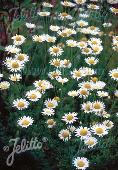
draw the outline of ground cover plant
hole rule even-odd
[[[28,151],[33,157],[41,162],[40,167],[37,166],[35,169],[47,170],[67,170],[82,169],[95,170],[99,169],[102,170],[109,161],[112,162],[118,159],[118,154],[117,150],[118,140],[117,124],[118,120],[118,32],[118,7],[112,6],[110,1],[97,1],[76,0],[72,1],[55,1],[37,2],[25,1],[21,3],[9,25],[8,22],[8,17],[4,18],[8,26],[7,30],[9,34],[7,46],[0,46],[3,56],[0,78],[0,91],[2,107],[0,115],[0,125],[1,129],[0,134],[1,143],[7,146],[10,139],[19,137],[21,141],[24,137],[28,140],[37,137],[43,144],[41,150],[36,150]],[[20,4],[16,1],[16,6]],[[116,170],[112,166],[111,169]]]

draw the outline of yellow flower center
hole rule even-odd
[[[64,17],[68,16],[69,15],[65,12],[64,12],[60,14]]]
[[[84,86],[85,88],[90,89],[91,87],[92,86],[88,83],[87,82]]]
[[[82,22],[78,24],[80,25],[78,26],[82,27],[86,25]]]
[[[30,97],[30,99],[36,99],[37,95],[36,94],[32,94],[28,97]]]
[[[79,45],[82,47],[85,45],[82,41]]]
[[[55,72],[53,74],[52,72],[52,77],[55,78],[58,76],[59,76],[59,74]]]
[[[87,90],[82,90],[81,89],[80,94],[85,95],[87,95]]]
[[[97,6],[93,4],[92,3],[90,7],[93,9],[97,8],[95,7]]]
[[[96,42],[95,40],[91,42],[93,45],[97,45],[97,40]]]
[[[118,13],[118,9],[117,8],[113,8],[112,11]]]
[[[59,51],[59,49],[60,48],[57,47],[53,48],[53,52],[56,53],[60,52]]]
[[[90,59],[89,62],[90,64],[94,64],[95,63],[94,59]]]
[[[90,49],[86,48],[85,47],[84,52],[88,53],[90,51],[88,50]]]
[[[97,77],[93,77],[91,78],[94,83],[98,81],[98,78]]]
[[[85,108],[88,112],[89,111],[92,109],[90,109],[90,105],[88,103]]]
[[[99,48],[98,47],[94,47],[93,50],[94,52],[98,52],[99,50]]]
[[[23,54],[19,54],[18,59],[18,60],[23,61],[24,59],[24,55]]]
[[[90,27],[91,30],[95,30],[97,28],[93,26]]]
[[[86,129],[81,129],[80,132],[81,137],[82,136],[86,136],[88,132],[88,130]]]
[[[76,77],[81,77],[81,72],[80,71],[76,71],[75,73]]]
[[[54,123],[53,119],[48,119],[47,122],[48,125],[53,125]]]
[[[64,131],[62,134],[63,137],[65,138],[69,137],[69,132],[68,131]]]
[[[82,160],[78,160],[80,161],[77,161],[77,165],[80,167],[84,167],[85,165],[85,164]]]
[[[50,102],[47,104],[49,108],[55,107],[53,106],[55,105],[51,102]]]
[[[98,134],[102,134],[104,132],[103,128],[99,127],[97,128],[96,129],[96,133]]]
[[[94,143],[94,141],[92,140],[90,140],[86,143],[89,145],[93,145]]]
[[[69,121],[73,120],[73,115],[69,114],[71,115],[67,115],[67,120]]]
[[[64,65],[67,66],[71,63],[70,62],[66,60],[65,62],[64,60]]]
[[[26,120],[23,120],[22,125],[26,126],[29,125],[30,121]]]
[[[55,98],[54,96],[54,100],[59,101],[60,101],[60,98],[56,96]]]
[[[12,68],[18,68],[19,66],[18,62],[13,62],[12,64]]]
[[[54,66],[60,66],[60,61],[56,61],[58,60],[54,61],[53,65],[54,63]]]
[[[18,107],[23,108],[25,106],[24,101],[23,103],[22,101],[18,103]]]
[[[61,35],[61,36],[66,37],[68,34],[66,32],[62,32]]]
[[[17,35],[15,38],[16,41],[21,41],[21,37]]]
[[[116,72],[112,74],[114,78],[118,78],[118,72]]]
[[[49,37],[48,40],[49,42],[53,42],[53,38]]]
[[[95,103],[94,106],[95,109],[100,109],[101,107],[102,106],[98,103]]]
[[[77,3],[82,3],[82,0],[77,0]]]

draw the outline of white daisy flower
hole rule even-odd
[[[99,28],[94,26],[90,26],[89,28],[88,26],[88,30],[90,34],[95,35],[99,35],[100,31],[100,29]]]
[[[75,130],[75,136],[82,138],[80,139],[84,139],[92,134],[90,132],[89,129],[90,128],[80,126],[79,128]]]
[[[97,91],[97,95],[102,98],[103,97],[108,97],[109,95],[109,93],[104,91]]]
[[[96,101],[92,103],[92,107],[94,112],[100,112],[105,109],[105,106],[103,102],[99,101]]]
[[[103,125],[105,125],[107,129],[111,129],[114,125],[114,123],[113,122],[109,120],[105,120],[103,123]]]
[[[49,99],[45,101],[44,104],[47,108],[52,109],[57,107],[58,105],[57,101],[53,99]]]
[[[45,41],[45,39],[44,35],[33,35],[32,40],[33,38],[33,41],[41,43]]]
[[[92,50],[92,54],[95,55],[97,55],[101,53],[103,49],[103,47],[101,45],[97,46],[99,45],[95,45],[91,46]]]
[[[56,124],[57,123],[53,120],[55,119],[48,119],[46,122],[48,126],[48,128],[53,128]]]
[[[104,136],[104,135],[108,134],[108,131],[105,125],[101,124],[96,124],[91,127],[91,132],[92,132],[100,137]]]
[[[80,20],[76,22],[79,27],[83,27],[88,26],[88,22],[83,20]]]
[[[22,71],[20,70],[23,69],[24,65],[25,64],[19,61],[20,60],[13,59],[8,63],[6,63],[7,68],[12,72]]]
[[[55,58],[53,59],[48,63],[51,63],[49,64],[58,68],[62,67],[62,62],[59,58]]]
[[[84,142],[88,147],[89,148],[93,148],[97,143],[97,139],[94,137],[87,137],[84,141]]]
[[[83,71],[85,76],[90,76],[95,74],[97,72],[93,71],[95,70],[88,67],[84,67],[80,69],[84,70]]]
[[[64,141],[68,141],[71,137],[71,134],[69,130],[67,129],[62,129],[59,133],[59,135],[58,135],[60,139]]]
[[[105,23],[104,22],[103,27],[111,27],[112,25],[112,23]]]
[[[44,91],[53,87],[49,81],[45,80],[39,80],[37,81],[36,81],[33,83],[34,85],[37,89],[37,90],[42,91]]]
[[[89,16],[90,15],[85,13],[81,13],[80,12],[79,17],[84,18],[88,18]]]
[[[77,97],[78,95],[78,91],[76,90],[71,90],[73,91],[69,91],[68,94],[69,96],[73,97]]]
[[[27,23],[26,21],[26,24],[25,24],[27,28],[31,29],[36,28],[36,25],[32,23]]]
[[[47,42],[54,43],[56,41],[56,37],[55,36],[51,36],[47,35],[45,39]]]
[[[54,6],[50,3],[44,2],[41,4],[45,7],[52,8]]]
[[[24,116],[22,117],[17,121],[18,125],[24,128],[26,128],[33,124],[34,120],[30,117],[28,116]]]
[[[4,90],[9,89],[10,85],[11,84],[7,81],[4,81],[0,82],[0,90]]]
[[[83,157],[78,157],[73,160],[73,164],[76,168],[77,169],[85,170],[85,169],[89,167],[89,162],[87,158]]]
[[[83,41],[81,41],[77,43],[77,47],[79,47],[81,49],[86,49],[87,47],[87,42]]]
[[[73,133],[76,129],[75,126],[69,125],[67,128],[69,131]]]
[[[10,39],[13,39],[14,43],[13,41],[14,45],[18,46],[23,44],[24,43],[26,38],[24,36],[20,35],[17,35],[17,34]]]
[[[110,77],[115,80],[118,81],[118,68],[114,69],[109,72]]]
[[[48,108],[44,108],[42,112],[43,115],[46,116],[53,116],[55,113],[56,112],[52,109]]]
[[[85,62],[89,65],[96,65],[97,64],[99,60],[97,58],[93,57],[87,57],[89,58],[85,58]]]
[[[52,25],[49,27],[51,31],[57,32],[60,28],[60,27],[56,25]]]
[[[71,72],[72,78],[79,80],[80,79],[84,76],[85,76],[85,74],[83,70],[82,69],[76,70],[75,68],[75,70]]]
[[[87,48],[83,48],[81,52],[81,53],[85,55],[89,55],[92,54],[92,50],[93,49],[89,48],[85,47]]]
[[[20,74],[10,74],[9,79],[14,82],[19,81],[23,78],[22,77]]]
[[[65,60],[61,60],[61,67],[66,68],[70,68],[72,64],[71,64],[70,60],[64,59]]]
[[[57,81],[63,85],[64,84],[68,82],[69,81],[68,78],[63,78],[59,76],[59,77],[56,78]]]
[[[82,104],[82,109],[85,113],[89,113],[92,112],[92,104],[89,100],[88,102]]]
[[[88,81],[85,82],[84,80],[83,82],[78,84],[78,86],[85,89],[90,90],[92,89],[92,83]]]
[[[94,4],[91,4],[87,6],[89,10],[90,9],[97,10],[100,8],[99,6]]]
[[[89,93],[88,89],[84,88],[80,88],[78,91],[78,93],[80,98],[84,98],[84,99],[88,97],[90,95],[90,91]]]
[[[49,16],[50,14],[50,12],[46,11],[44,12],[38,12],[37,14],[40,16]]]
[[[71,20],[73,17],[67,13],[65,12],[63,12],[59,14],[59,19],[64,20],[66,19]]]
[[[16,55],[15,54],[15,59],[20,61],[21,62],[25,63],[25,62],[29,61],[29,56],[25,54],[21,53],[20,53]]]
[[[39,100],[40,99],[42,95],[39,91],[35,90],[31,90],[26,93],[26,97],[31,101],[35,102]]]
[[[97,81],[94,83],[92,83],[92,89],[96,90],[94,89],[99,90],[100,90],[104,88],[106,85],[106,83],[102,81]]]
[[[88,43],[91,47],[95,45],[99,45],[97,46],[101,45],[102,41],[100,38],[97,38],[93,37],[89,39],[88,42]]]
[[[50,55],[54,56],[58,56],[62,55],[63,51],[64,50],[60,47],[56,46],[53,46],[49,48],[49,51]]]
[[[60,75],[61,77],[61,72],[58,70],[54,71],[48,73],[49,78],[53,79],[51,80],[58,78]]]
[[[13,101],[13,107],[15,107],[19,110],[23,110],[27,108],[28,108],[29,104],[28,100],[27,102],[26,99],[24,99],[20,98],[22,99],[17,99]]]
[[[68,47],[77,47],[77,41],[71,40],[67,40],[66,43]]]
[[[17,54],[18,53],[22,50],[18,48],[14,45],[10,45],[5,47],[5,51],[7,51],[9,53]]]
[[[64,115],[62,118],[62,120],[66,122],[66,124],[71,124],[75,122],[78,118],[77,117],[77,113],[73,112],[72,113],[68,112],[70,113]]]

